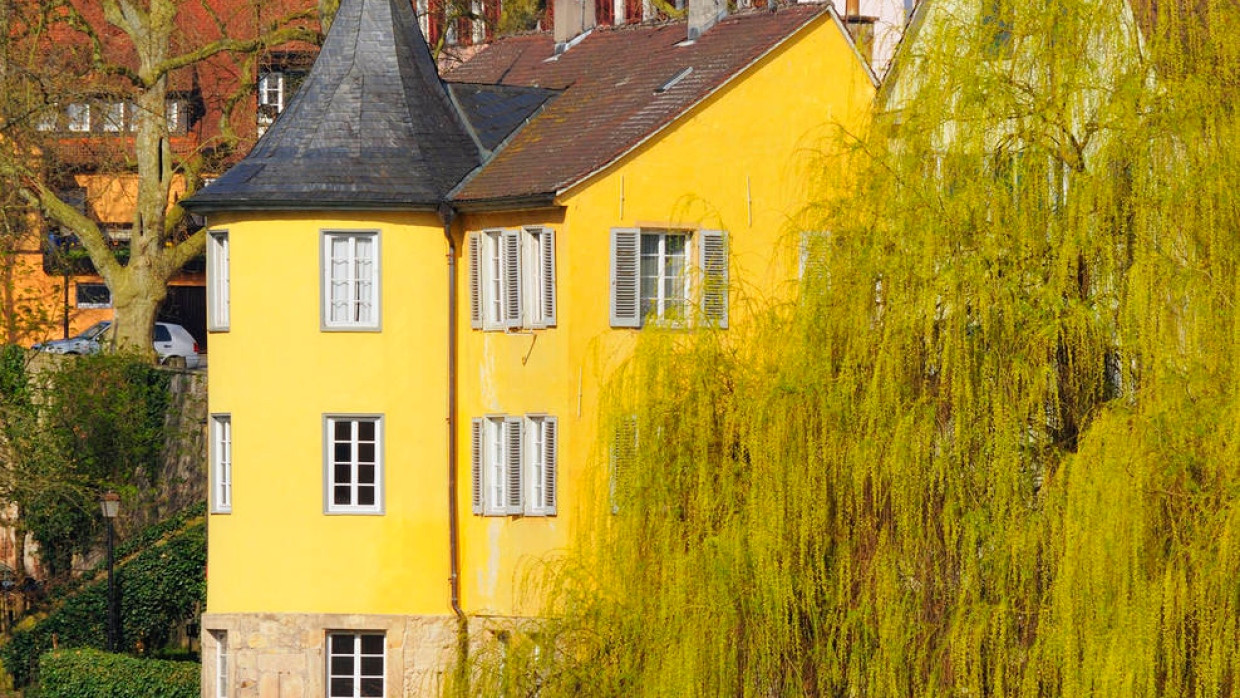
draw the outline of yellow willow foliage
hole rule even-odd
[[[470,672],[475,694],[563,696],[1223,696],[1240,694],[1240,386],[1235,358],[1240,339],[1240,7],[1232,0],[1160,3],[1139,44],[1122,38],[1127,15],[1115,0],[1056,0],[1009,7],[1010,17],[941,15],[930,38],[905,49],[900,100],[888,104],[867,141],[822,164],[824,174],[852,167],[852,190],[824,198],[797,224],[812,235],[797,302],[759,310],[727,331],[643,332],[637,354],[615,380],[601,450],[615,467],[598,482],[597,515],[568,559],[546,570],[537,588],[550,600],[543,620],[476,654]]]

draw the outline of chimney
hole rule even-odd
[[[858,51],[866,62],[872,64],[873,60],[874,28],[876,17],[861,15],[860,10],[861,0],[845,0],[845,15],[843,20]]]
[[[688,41],[695,41],[716,23],[727,15],[727,0],[688,0]]]
[[[553,34],[557,54],[563,52],[571,40],[594,28],[596,23],[595,10],[595,0],[554,0],[553,11]]]

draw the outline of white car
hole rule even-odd
[[[153,341],[160,363],[172,367],[197,368],[201,366],[202,362],[197,343],[186,329],[176,324],[158,322],[155,327]],[[102,321],[90,327],[77,336],[67,339],[53,340],[36,344],[32,348],[37,351],[60,354],[93,354],[98,352],[107,338],[106,334],[111,325],[111,321]]]

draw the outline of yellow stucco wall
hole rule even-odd
[[[797,241],[788,221],[807,199],[809,176],[839,180],[843,172],[807,172],[812,156],[837,134],[828,124],[838,121],[855,133],[863,129],[874,87],[832,18],[824,16],[670,127],[604,171],[560,196],[559,207],[542,211],[462,215],[457,224],[460,364],[458,441],[462,604],[468,613],[506,615],[533,611],[517,594],[518,583],[538,560],[567,546],[579,515],[588,474],[606,465],[596,449],[599,387],[630,350],[639,330],[613,330],[608,326],[610,228],[620,226],[727,230],[731,239],[732,324],[742,320],[747,299],[791,293]],[[233,513],[210,516],[208,612],[449,614],[446,487],[446,246],[438,220],[430,214],[369,214],[326,220],[307,215],[213,216],[210,227],[230,231],[232,275],[231,327],[211,336],[210,411],[233,415]],[[469,329],[468,261],[463,236],[470,230],[546,225],[557,235],[557,327],[507,333]],[[559,419],[559,515],[552,517],[481,517],[470,513],[470,417],[498,414],[551,414]],[[382,413],[385,417],[386,514],[380,516],[328,516],[323,513],[323,413]],[[320,229],[381,229],[382,333],[320,332]]]
[[[233,513],[209,517],[208,608],[211,612],[442,613],[447,608],[446,495],[446,241],[434,214],[366,214],[365,218],[324,219],[305,216],[272,216],[242,220],[212,219],[212,229],[229,231],[232,299],[229,331],[213,333],[209,393],[210,412],[231,414],[233,430]],[[373,230],[380,231],[381,332],[320,332],[320,230]],[[324,515],[323,415],[330,413],[383,414],[383,466],[385,485],[384,515]]]
[[[603,172],[561,196],[562,211],[466,216],[468,231],[535,225],[554,227],[557,235],[557,328],[512,333],[468,330],[468,307],[462,306],[461,406],[464,419],[491,414],[547,413],[559,418],[559,516],[547,518],[469,516],[469,489],[461,490],[463,601],[468,612],[499,615],[531,613],[534,607],[519,588],[541,558],[559,554],[569,544],[590,477],[608,466],[597,435],[600,386],[630,351],[639,330],[612,330],[609,325],[610,230],[614,227],[721,229],[730,233],[731,322],[743,321],[745,304],[792,293],[798,236],[789,221],[806,202],[813,176],[839,181],[844,173],[809,171],[821,149],[838,146],[836,121],[856,135],[864,126],[875,88],[831,19],[825,15],[794,41],[790,41],[662,133]],[[469,430],[458,431],[460,453],[469,453]],[[468,278],[461,278],[460,294],[468,298]]]

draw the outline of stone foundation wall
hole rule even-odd
[[[326,637],[331,631],[358,631],[381,632],[385,635],[386,668],[386,697],[439,696],[455,653],[457,621],[453,616],[357,615],[323,614],[204,614],[202,621],[202,694],[204,698],[226,695],[230,698],[321,698],[326,695]],[[228,693],[218,692],[220,638],[225,640]]]

